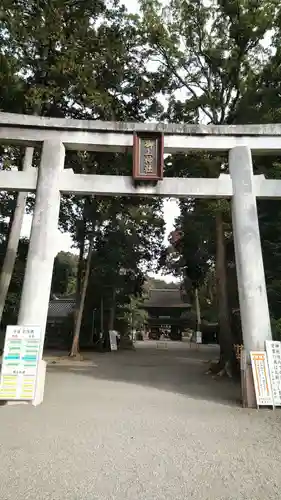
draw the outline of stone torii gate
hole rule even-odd
[[[129,195],[144,196],[214,198],[231,198],[234,241],[243,338],[247,362],[243,372],[245,390],[244,399],[247,406],[255,405],[251,370],[249,363],[250,350],[264,350],[264,341],[272,339],[259,228],[256,198],[281,198],[281,180],[266,180],[263,175],[253,176],[252,153],[277,153],[281,151],[281,125],[209,126],[196,125],[123,123],[47,118],[5,113],[0,113],[0,143],[5,144],[15,144],[27,147],[42,145],[41,163],[39,170],[32,168],[24,172],[14,171],[0,171],[0,190],[37,192],[18,321],[18,325],[38,325],[45,332],[54,259],[55,242],[58,226],[61,192],[79,195]],[[186,153],[190,151],[228,151],[230,174],[211,179],[165,178],[159,182],[135,185],[130,176],[92,175],[77,174],[64,169],[65,149],[120,152],[133,148],[134,132],[150,134],[165,133],[164,153]]]

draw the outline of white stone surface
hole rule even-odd
[[[259,198],[270,199],[281,199],[281,180],[277,179],[257,179],[258,176],[255,176],[255,188],[256,196]]]
[[[219,136],[223,135],[234,136],[281,136],[281,124],[254,124],[232,125],[216,125],[212,124],[208,125],[199,124],[177,123],[170,123],[152,122],[148,123],[132,122],[101,121],[99,120],[83,120],[68,118],[61,118],[45,117],[34,115],[28,115],[13,113],[0,112],[0,126],[19,126],[23,128],[29,127],[30,128],[50,129],[54,128],[58,130],[64,129],[69,130],[75,130],[107,132],[126,132],[128,133],[136,131],[149,132],[160,132],[165,134],[192,135],[210,135]]]
[[[61,177],[61,192],[84,195],[85,194],[116,195],[156,196],[177,197],[182,197],[193,196],[197,198],[205,197],[220,198],[230,197],[232,194],[232,184],[229,176],[211,179],[177,178],[165,178],[154,185],[150,183],[135,186],[131,177],[127,176],[93,175],[89,175],[77,174],[73,176],[66,175],[65,171]]]
[[[237,146],[247,146],[254,151],[261,152],[280,151],[281,125],[276,124],[260,125],[218,126],[191,125],[187,124],[137,123],[104,122],[94,121],[50,118],[4,113],[0,113],[0,141],[10,144],[19,144],[27,146],[33,146],[47,140],[60,140],[69,149],[82,149],[101,151],[125,151],[133,146],[133,131],[140,131],[163,132],[165,136],[164,141],[164,149],[166,153],[186,152],[192,150],[226,151]]]
[[[0,171],[0,191],[28,191],[30,192],[35,191],[36,187],[37,179],[37,168],[30,168],[30,170],[25,172],[13,171]]]
[[[21,298],[18,324],[23,325],[39,325],[44,333],[45,331],[54,259],[56,248],[56,238],[60,204],[59,175],[64,166],[65,148],[59,141],[49,141],[44,143],[42,152],[41,163],[39,172],[35,205],[25,274]]]
[[[13,144],[33,147],[45,141],[58,139],[65,145],[66,149],[75,150],[88,150],[106,152],[124,152],[133,147],[133,134],[122,132],[106,132],[71,130],[67,131],[63,130],[59,131],[50,129],[35,129],[15,127],[2,127],[0,130],[0,142],[9,144]],[[210,151],[227,151],[237,146],[249,146],[253,152],[262,153],[281,151],[280,136],[259,136],[213,135],[210,131],[210,135],[178,135],[166,134],[164,138],[164,149],[165,153],[184,153],[201,150]]]
[[[248,355],[250,351],[263,350],[265,340],[271,340],[272,337],[263,262],[256,202],[252,164],[251,151],[246,147],[238,147],[230,151],[229,158],[230,172],[233,184],[232,211],[232,219],[234,238],[239,297],[244,346]]]
[[[92,175],[76,174],[67,169],[60,173],[59,182],[60,190],[65,193],[71,193],[80,195],[89,194],[93,194],[112,195],[116,194],[148,196],[179,197],[194,196],[199,198],[203,197],[228,198],[232,197],[232,182],[229,175],[221,175],[219,179],[189,178],[165,178],[155,186],[148,184],[134,187],[131,176]],[[35,191],[37,180],[37,169],[33,168],[28,172],[8,171],[0,171],[0,190],[15,191]],[[281,180],[265,179],[263,175],[255,175],[253,180],[254,184],[254,192],[258,198],[277,199],[281,199]]]
[[[181,197],[194,196],[199,198],[204,197],[220,198],[231,197],[232,193],[232,183],[230,177],[226,175],[219,178],[207,179],[197,178],[165,178],[154,185],[149,183],[135,186],[130,176],[93,175],[77,174],[65,170],[59,174],[58,183],[61,192],[77,194],[82,196],[86,194],[98,194],[107,196],[120,195]],[[37,179],[37,170],[32,168],[32,171],[24,173],[15,171],[4,171],[0,172],[0,189],[10,191],[20,190],[23,191],[35,191]]]
[[[32,406],[37,406],[41,404],[43,401],[44,397],[45,385],[46,373],[47,365],[46,361],[45,361],[41,359],[38,364],[37,376],[36,383],[35,396],[32,402]]]

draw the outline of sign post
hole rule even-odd
[[[41,328],[36,326],[7,326],[3,356],[0,383],[0,400],[33,401],[38,397],[38,374],[45,379],[45,371],[42,366],[41,353],[42,349]],[[44,391],[44,381],[39,387]],[[40,397],[40,403],[43,397],[43,393]]]
[[[273,398],[274,406],[281,406],[281,341],[265,341],[269,369]]]
[[[116,351],[118,350],[117,341],[117,332],[114,330],[110,330],[109,333],[110,343],[110,347],[111,351]]]
[[[266,352],[264,351],[251,351],[250,354],[251,358],[251,362],[253,374],[254,384],[256,397],[257,407],[264,406],[270,406],[274,407],[269,371]]]
[[[196,344],[200,345],[201,343],[202,345],[202,332],[200,331],[196,331]]]

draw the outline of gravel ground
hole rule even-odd
[[[65,500],[187,500],[192,499],[205,500],[260,500],[281,499],[281,482],[280,462],[281,456],[281,410],[243,410],[238,406],[237,399],[239,394],[235,385],[227,381],[215,381],[204,374],[205,367],[201,360],[213,358],[214,350],[203,347],[198,351],[190,350],[187,345],[170,345],[157,349],[151,344],[144,344],[135,352],[100,354],[93,356],[93,367],[77,363],[74,367],[53,365],[48,368],[47,383],[44,403],[40,407],[20,406],[1,407],[0,454],[0,500]]]

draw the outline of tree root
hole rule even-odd
[[[206,373],[204,374],[211,375],[213,376],[211,377],[215,379],[218,377],[222,377],[227,376],[228,378],[232,378],[233,376],[230,361],[227,361],[222,364],[222,363],[223,362],[220,361],[216,362],[211,362],[210,366]]]
[[[84,357],[78,352],[79,353],[74,353],[70,352],[67,357],[73,359],[71,360],[79,361],[83,361],[84,359]]]

